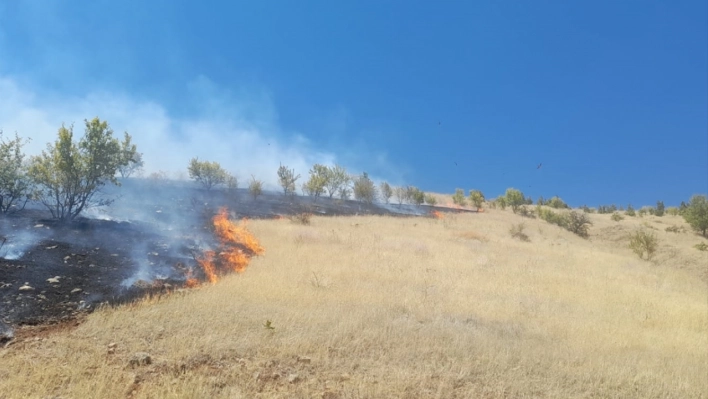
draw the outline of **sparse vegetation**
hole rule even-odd
[[[625,212],[626,215],[632,217],[636,216],[636,213],[634,209],[631,204],[629,204]]]
[[[263,187],[263,183],[262,181],[257,179],[252,174],[252,179],[249,183],[249,188],[248,186],[249,194],[254,198],[252,199],[256,200],[258,196],[262,195],[263,191],[262,189]]]
[[[514,238],[520,239],[520,240],[525,242],[529,242],[530,240],[529,236],[524,232],[525,227],[524,223],[520,223],[518,224],[512,225],[512,226],[509,231],[510,235]]]
[[[23,146],[29,141],[21,138],[16,133],[14,139],[6,140],[2,137],[2,131],[0,131],[0,213],[6,214],[24,209],[25,205],[31,199],[32,183],[28,174],[27,164],[25,162],[25,155],[23,152]]]
[[[464,191],[463,189],[458,188],[452,196],[453,205],[454,204],[460,206],[464,206],[466,205],[466,201]]]
[[[566,215],[567,223],[567,229],[577,235],[584,238],[588,238],[588,231],[589,227],[592,223],[586,214],[575,211],[571,211]]]
[[[553,208],[558,209],[568,209],[569,207],[560,197],[556,196],[554,196],[545,204]]]
[[[393,194],[393,190],[389,183],[385,182],[381,182],[379,187],[379,191],[381,199],[387,204],[388,204]]]
[[[296,175],[294,169],[289,169],[285,166],[281,164],[277,172],[280,186],[283,188],[283,193],[286,197],[287,195],[294,196],[296,189],[296,181],[300,178],[300,174]]]
[[[702,242],[693,246],[700,251],[708,251],[708,244],[704,243],[706,242]]]
[[[407,194],[406,189],[403,187],[398,186],[393,189],[393,192],[396,199],[400,207],[405,200],[406,200]]]
[[[618,222],[624,219],[624,217],[618,212],[614,212],[611,217],[612,220]]]
[[[469,195],[469,199],[471,203],[475,206],[475,208],[479,210],[482,206],[485,200],[485,197],[481,190],[470,190]]]
[[[685,209],[682,215],[686,221],[695,231],[700,232],[703,236],[707,236],[708,228],[708,198],[704,195],[694,195]]]
[[[653,233],[642,230],[639,230],[629,236],[630,241],[629,246],[641,259],[651,260],[658,247],[658,241],[656,235]]]
[[[433,206],[434,206],[437,204],[437,200],[435,196],[431,194],[425,194],[424,199],[426,204]]]
[[[37,187],[36,194],[39,200],[50,212],[54,218],[64,221],[71,221],[85,209],[111,204],[111,199],[96,196],[97,192],[108,183],[120,185],[116,177],[119,167],[128,161],[121,154],[121,142],[113,137],[113,131],[105,121],[95,118],[90,121],[85,120],[85,134],[76,144],[73,140],[73,126],[60,128],[56,142],[48,145],[41,155],[32,157],[30,162],[29,175]]]
[[[677,207],[667,207],[666,209],[666,213],[671,216],[678,216],[679,214],[679,208]]]
[[[125,131],[123,140],[120,144],[120,155],[122,159],[118,167],[118,171],[122,178],[128,178],[134,174],[140,173],[144,165],[143,157],[142,153],[137,152],[137,146],[132,143],[132,137]]]
[[[535,214],[534,213],[528,206],[529,205],[520,205],[518,209],[518,214],[523,217],[531,218],[535,218]]]
[[[236,176],[232,175],[228,175],[226,179],[226,184],[227,188],[230,193],[235,193],[238,188],[238,179]]]
[[[188,168],[189,177],[194,180],[202,184],[202,185],[207,191],[218,185],[225,184],[230,176],[226,170],[224,170],[218,162],[200,161],[196,158],[191,158]]]
[[[665,231],[669,232],[678,233],[683,233],[687,230],[682,226],[673,225],[665,228]]]
[[[522,192],[516,189],[512,188],[508,188],[505,193],[504,197],[506,201],[506,205],[511,206],[513,213],[517,213],[520,206],[526,204],[525,198]]]

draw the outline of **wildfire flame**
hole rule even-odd
[[[264,249],[252,234],[247,230],[246,225],[247,219],[244,218],[239,225],[228,219],[228,212],[226,208],[221,208],[212,220],[215,230],[215,234],[219,242],[219,248],[217,251],[211,250],[205,251],[201,257],[197,259],[208,280],[212,283],[216,283],[222,275],[230,271],[234,271],[238,273],[244,272],[252,256],[260,255],[264,253]],[[191,280],[188,275],[187,284],[188,286]]]
[[[444,215],[440,212],[436,210],[432,210],[431,213],[432,216],[437,219],[444,219]]]

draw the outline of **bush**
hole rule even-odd
[[[310,225],[311,223],[312,214],[308,212],[299,212],[291,216],[290,220],[294,223],[304,225]]]
[[[661,217],[664,216],[665,212],[665,206],[663,202],[664,201],[657,201],[657,205],[655,211],[655,216]]]
[[[588,213],[593,213],[593,209],[587,206],[588,205],[584,205],[579,209],[582,209],[583,212]]]
[[[704,243],[706,242],[702,242],[696,245],[693,247],[701,251],[708,251],[708,244]]]
[[[257,197],[261,195],[263,191],[262,189],[263,185],[263,181],[257,180],[252,174],[252,179],[248,186],[249,193],[253,198],[256,201]]]
[[[237,177],[229,174],[226,180],[226,185],[228,190],[233,193],[234,192],[238,189],[238,181]]]
[[[437,200],[436,197],[431,194],[425,194],[424,199],[426,204],[433,206],[437,204]]]
[[[325,192],[325,188],[328,181],[329,170],[325,165],[315,164],[309,172],[310,176],[309,180],[303,184],[303,191],[308,195],[317,198]]]
[[[469,199],[472,204],[479,210],[482,206],[485,200],[485,197],[483,193],[479,190],[470,190],[469,195]]]
[[[568,219],[564,215],[556,213],[549,209],[538,206],[537,211],[539,218],[549,223],[565,228],[567,228],[568,224]]]
[[[296,182],[300,177],[300,175],[295,175],[294,169],[289,169],[285,166],[281,164],[277,172],[280,186],[283,188],[284,195],[289,195],[294,196],[296,188]]]
[[[227,179],[229,178],[229,174],[224,170],[218,162],[200,161],[196,158],[191,158],[188,168],[189,177],[203,185],[205,189],[210,190],[215,186],[226,183]]]
[[[393,191],[390,185],[386,182],[381,182],[379,188],[380,195],[382,200],[384,200],[384,202],[388,204],[393,194]]]
[[[396,198],[400,206],[406,199],[407,195],[406,189],[403,187],[395,187],[393,190],[394,195]]]
[[[529,242],[530,240],[527,234],[524,232],[525,226],[523,223],[519,223],[521,224],[514,225],[510,228],[509,232],[513,238],[516,238],[526,242]]]
[[[678,233],[683,233],[687,230],[682,226],[678,226],[674,225],[675,226],[670,226],[665,228],[665,231],[669,232]]]
[[[425,193],[416,187],[414,186],[408,186],[406,189],[406,196],[409,202],[413,204],[420,205],[424,203],[425,199]]]
[[[631,249],[642,259],[646,258],[648,260],[652,258],[658,246],[658,241],[654,233],[647,232],[643,230],[640,230],[630,235],[629,240],[630,238],[629,248]]]
[[[679,208],[675,207],[667,207],[666,210],[666,214],[673,216],[678,216],[679,214]]]
[[[611,217],[611,219],[618,222],[624,219],[624,217],[620,214],[618,212],[614,212]]]
[[[558,209],[566,209],[570,207],[562,200],[562,199],[557,196],[553,196],[547,203],[547,205],[553,208]]]
[[[512,212],[517,213],[520,206],[526,204],[526,201],[522,192],[516,189],[512,188],[508,188],[505,193],[504,197],[507,205],[512,207]]]
[[[377,196],[377,191],[373,181],[372,182],[365,171],[363,174],[354,180],[354,185],[353,189],[354,197],[357,200],[362,201],[367,203],[371,203],[375,201]]]
[[[645,207],[641,207],[637,212],[637,214],[639,217],[643,217],[647,215],[648,211],[649,210]]]
[[[533,211],[531,211],[527,205],[523,205],[518,208],[518,214],[523,217],[531,218],[535,218]]]
[[[454,204],[461,206],[465,206],[466,205],[466,201],[465,197],[464,190],[458,188],[452,196],[452,200]]]
[[[636,213],[634,209],[631,204],[629,204],[625,212],[626,215],[632,217],[636,216]]]
[[[59,129],[57,141],[53,144],[48,144],[47,149],[39,156],[32,157],[28,174],[38,188],[37,195],[40,202],[48,208],[54,218],[64,221],[70,221],[87,208],[109,205],[112,201],[105,198],[96,198],[95,194],[108,183],[119,185],[116,175],[120,166],[125,165],[128,161],[122,154],[120,141],[113,137],[113,131],[105,121],[95,118],[90,121],[85,120],[85,133],[78,143],[73,142],[73,126],[68,129],[63,126]]]
[[[708,229],[708,200],[705,195],[694,195],[691,199],[684,212],[683,211],[683,216],[687,223],[695,230],[699,232],[704,236],[706,236]]]
[[[572,211],[566,216],[567,224],[567,229],[577,235],[585,238],[588,237],[588,232],[589,226],[593,224],[591,222],[586,214],[574,211]]]
[[[21,148],[29,141],[22,139],[16,134],[14,139],[7,141],[2,138],[2,131],[0,131],[0,213],[7,213],[22,210],[31,198],[32,183],[28,175],[27,165],[24,160],[26,158]]]

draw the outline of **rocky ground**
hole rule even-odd
[[[286,197],[280,193],[268,193],[254,199],[244,190],[207,192],[190,186],[170,185],[157,186],[144,182],[133,182],[106,194],[116,201],[106,209],[90,211],[70,224],[57,223],[46,210],[37,207],[0,218],[0,334],[0,341],[11,339],[13,325],[36,325],[70,320],[105,303],[112,304],[131,300],[149,293],[153,294],[184,288],[188,273],[197,278],[203,277],[194,257],[215,243],[208,226],[210,219],[220,207],[228,207],[232,218],[280,218],[305,213],[317,215],[344,215],[367,214],[428,216],[431,209],[425,206],[369,204],[325,198]],[[459,212],[463,210],[435,208],[442,211]]]

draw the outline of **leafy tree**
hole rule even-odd
[[[505,210],[507,206],[508,205],[507,200],[504,196],[499,196],[496,200],[495,198],[495,203],[503,210]]]
[[[551,206],[552,208],[559,209],[564,209],[569,208],[567,204],[559,197],[557,196],[553,196],[547,203],[547,205]]]
[[[295,175],[294,169],[288,169],[285,165],[280,165],[278,172],[279,183],[284,191],[284,195],[294,195],[296,188],[296,182],[300,177],[300,175]]]
[[[31,197],[31,193],[32,183],[27,173],[27,166],[25,162],[25,155],[22,151],[22,147],[30,140],[23,140],[16,133],[14,139],[6,140],[2,138],[2,131],[0,131],[0,213],[9,213],[13,207],[15,211],[22,210]],[[21,207],[16,207],[21,203]]]
[[[421,190],[414,186],[406,186],[406,196],[409,202],[416,205],[422,205],[425,201],[425,193]]]
[[[256,200],[258,196],[262,194],[263,181],[257,180],[252,174],[252,179],[249,184],[249,187],[248,187],[250,195],[253,196],[254,200]]]
[[[393,194],[393,190],[391,186],[386,182],[381,182],[379,188],[380,195],[383,200],[388,204]]]
[[[474,204],[475,208],[479,210],[482,206],[485,200],[484,194],[479,190],[470,190],[469,195],[470,202]]]
[[[665,212],[665,206],[663,202],[664,201],[657,201],[657,205],[655,211],[655,216],[661,217],[664,216]]]
[[[309,180],[303,184],[303,188],[307,193],[307,194],[316,198],[325,192],[325,187],[327,183],[329,178],[329,174],[330,170],[325,165],[315,164],[309,172],[310,176]]]
[[[367,203],[371,203],[375,201],[377,196],[377,192],[376,187],[372,180],[368,176],[368,175],[365,171],[362,175],[354,179],[354,185],[353,189],[354,197],[357,200],[362,201]]]
[[[54,144],[49,143],[41,155],[32,157],[28,174],[38,186],[37,194],[39,201],[49,209],[53,217],[65,221],[70,221],[90,207],[109,205],[112,201],[105,198],[98,198],[95,194],[108,183],[120,185],[115,176],[120,166],[126,165],[127,159],[121,155],[121,142],[113,136],[113,131],[106,122],[94,117],[91,121],[85,120],[85,133],[78,143],[73,142],[73,126],[67,128],[62,125],[58,132],[58,138]]]
[[[351,182],[351,176],[347,172],[345,168],[339,165],[335,165],[335,166],[327,168],[325,175],[326,176],[325,183],[326,188],[330,198],[332,198],[336,193],[341,195],[343,187],[348,187]]]
[[[459,188],[455,190],[455,194],[452,195],[452,199],[453,203],[460,206],[464,206],[466,205],[466,201],[464,191],[464,190]]]
[[[120,144],[120,155],[122,159],[121,165],[117,168],[122,178],[128,178],[135,173],[141,171],[144,165],[143,157],[142,153],[137,152],[137,148],[135,144],[132,144],[132,138],[126,131],[124,134],[124,139]]]
[[[407,197],[407,192],[405,188],[400,186],[394,188],[394,195],[396,198],[400,207]]]
[[[508,188],[504,196],[506,200],[506,204],[511,207],[513,212],[517,213],[519,206],[520,206],[526,203],[524,196],[521,191],[513,188]]]
[[[695,230],[701,233],[703,236],[707,236],[708,228],[708,198],[704,195],[694,195],[687,206],[682,216],[683,216],[687,223]]]
[[[425,194],[424,197],[424,202],[429,205],[434,206],[437,204],[437,200],[435,196],[431,194]]]
[[[218,162],[200,161],[196,158],[191,158],[188,168],[189,177],[194,180],[202,184],[207,190],[211,190],[214,186],[226,183],[229,177],[229,173],[221,167],[221,166]]]

